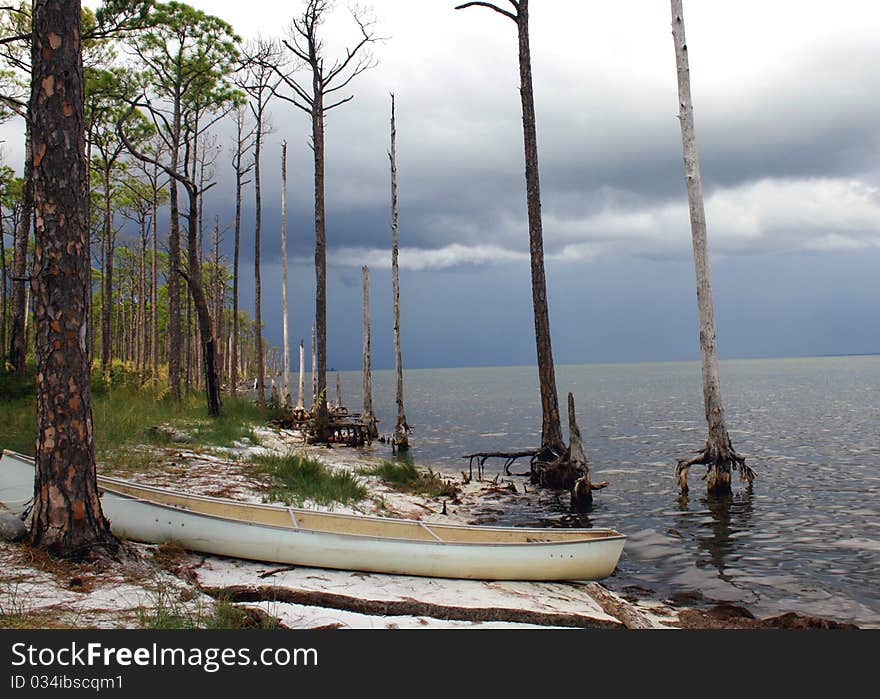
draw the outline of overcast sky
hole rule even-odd
[[[880,3],[845,0],[830,5],[812,0],[686,2],[685,8],[698,143],[700,147],[722,357],[777,356],[880,351],[877,309],[880,302],[880,64],[876,59]],[[366,262],[373,270],[375,366],[391,367],[388,137],[389,91],[397,96],[404,354],[408,367],[534,362],[515,25],[497,14],[477,8],[456,12],[454,0],[372,0],[377,29],[389,39],[374,48],[379,65],[350,85],[356,99],[327,116],[327,217],[330,270],[328,363],[354,369],[360,354],[360,266]],[[560,362],[687,359],[698,356],[695,297],[668,1],[640,0],[613,3],[531,0],[531,33],[550,303],[555,354]],[[279,166],[281,138],[289,141],[292,326],[294,337],[308,336],[314,304],[311,154],[306,116],[278,101],[271,108],[274,130],[264,150],[264,316],[270,341],[280,342]],[[243,37],[280,35],[298,2],[196,0],[190,4],[228,20]],[[207,201],[206,212],[231,222],[229,147],[218,162],[221,181]],[[242,264],[245,308],[252,304],[252,191],[247,192]],[[340,50],[352,29],[341,2],[336,17],[327,27],[329,50]],[[10,160],[20,157],[20,124],[2,127]],[[221,127],[221,142],[229,146],[232,126]]]

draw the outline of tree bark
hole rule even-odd
[[[189,198],[188,227],[188,269],[186,277],[197,321],[202,348],[202,367],[204,374],[209,415],[216,417],[222,416],[222,407],[217,370],[217,351],[211,318],[202,282],[201,265],[199,257],[198,234],[198,193],[194,186],[187,187]]]
[[[7,351],[6,343],[7,313],[7,269],[6,258],[5,235],[2,210],[0,210],[0,269],[3,269],[0,273],[0,308],[2,308],[2,318],[0,318],[0,371],[5,371],[5,363]]]
[[[21,213],[17,228],[14,232],[12,274],[13,278],[9,357],[9,361],[15,371],[21,373],[25,372],[27,349],[26,326],[27,303],[26,298],[29,282],[23,281],[27,275],[27,263],[28,241],[33,211],[33,160],[31,122],[31,116],[28,112],[26,130],[25,161],[24,166]]]
[[[158,223],[157,215],[158,211],[159,184],[158,175],[158,166],[154,166],[153,183],[152,217],[151,222],[152,233],[151,282],[151,313],[152,317],[151,328],[152,381],[154,389],[158,387],[159,370],[158,319]]]
[[[291,407],[290,377],[290,358],[288,316],[287,236],[287,143],[285,139],[282,143],[282,162],[281,221],[281,253],[282,275],[282,304],[283,326],[283,355],[282,400],[285,408]]]
[[[683,16],[682,0],[671,0],[672,27],[676,59],[679,100],[679,112],[685,172],[690,214],[700,330],[701,364],[705,415],[708,427],[707,444],[699,456],[691,460],[680,459],[676,471],[682,492],[687,493],[687,472],[691,465],[704,464],[708,467],[707,488],[710,494],[727,494],[731,492],[731,469],[740,469],[743,479],[752,482],[755,473],[734,450],[726,427],[721,396],[712,293],[705,215],[701,185],[700,165],[695,135],[687,48]]]
[[[298,386],[298,397],[295,409],[299,411],[304,411],[304,341],[301,339],[299,347],[299,363]]]
[[[316,361],[316,330],[314,322],[311,329],[311,373],[312,395],[312,403],[313,409],[317,399],[317,384]]]
[[[103,207],[102,244],[104,251],[104,259],[105,269],[103,278],[102,301],[102,312],[101,317],[102,331],[101,371],[105,381],[109,381],[109,373],[112,356],[112,314],[114,309],[113,298],[114,244],[112,230],[111,196],[110,187],[110,166],[106,163],[102,170],[104,191],[103,196]]]
[[[260,255],[261,245],[262,202],[261,193],[261,173],[260,169],[262,140],[264,125],[263,126],[262,109],[255,112],[257,119],[254,158],[255,206],[255,256],[254,260],[255,278],[255,336],[257,380],[257,401],[260,406],[265,405],[265,368],[262,332]]]
[[[234,165],[236,189],[234,237],[233,270],[233,303],[232,336],[230,364],[231,377],[230,381],[232,396],[237,394],[239,375],[239,335],[240,331],[239,320],[239,268],[242,198],[243,176],[242,164],[243,148],[243,115],[240,111],[237,115],[237,142]]]
[[[315,238],[316,304],[317,374],[315,407],[313,411],[315,440],[324,442],[329,440],[329,419],[327,401],[326,362],[326,341],[327,337],[326,316],[326,239],[325,216],[325,160],[323,96],[319,70],[313,70],[313,79],[314,101],[311,115],[312,119],[314,166],[314,204]]]
[[[529,27],[529,0],[519,0],[513,3],[516,12],[510,12],[488,2],[478,2],[461,4],[456,9],[477,6],[488,8],[512,20],[517,24],[518,36],[518,50],[524,145],[526,190],[529,232],[532,293],[542,419],[541,453],[538,460],[545,466],[555,460],[566,451],[562,434],[551,342],[543,248],[543,237],[535,111],[530,52]]]
[[[391,94],[391,146],[389,154],[391,174],[391,225],[392,267],[393,297],[393,324],[396,380],[396,395],[397,415],[393,438],[393,444],[398,450],[405,451],[409,448],[408,436],[409,430],[404,410],[403,397],[403,381],[402,358],[400,338],[399,277],[398,254],[398,202],[397,179],[396,150],[396,120],[394,95]]]
[[[377,422],[373,411],[372,394],[371,353],[370,304],[370,290],[369,269],[366,265],[362,268],[363,284],[363,411],[362,420],[366,427],[368,440],[378,437]]]
[[[530,56],[528,0],[520,0],[517,17],[525,164],[533,302],[537,355],[542,413],[542,448],[551,450],[559,454],[564,449],[552,352],[543,251],[543,238],[535,111]]]
[[[181,402],[181,318],[179,281],[180,259],[180,221],[177,180],[171,177],[169,183],[170,218],[169,223],[169,270],[167,279],[168,297],[168,323],[167,333],[169,342],[168,353],[168,379],[171,397],[176,402]],[[179,99],[175,99],[174,111],[173,141],[170,155],[171,159],[170,170],[177,173],[179,165],[179,151],[181,123]]]
[[[86,334],[90,264],[86,233],[88,227],[82,67],[80,37],[80,1],[62,2],[35,0],[33,13],[31,113],[36,244],[34,257],[35,337],[38,435],[36,449],[36,473],[31,542],[58,555],[86,557],[119,549],[103,515],[97,487]]]

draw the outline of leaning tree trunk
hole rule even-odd
[[[403,385],[402,358],[400,338],[399,279],[398,252],[398,205],[396,151],[396,127],[394,94],[391,94],[391,146],[389,154],[391,174],[391,220],[392,254],[393,310],[393,326],[395,357],[397,417],[393,437],[393,444],[398,450],[405,451],[409,448],[408,437],[409,427],[406,420],[403,402]]]
[[[290,379],[290,354],[289,341],[288,318],[287,231],[287,143],[285,139],[282,143],[282,180],[281,203],[281,243],[282,287],[283,347],[282,401],[285,408],[289,408],[291,404]]]
[[[35,300],[35,353],[37,372],[37,417],[36,472],[31,543],[63,556],[86,557],[119,549],[103,515],[97,486],[86,336],[90,269],[86,233],[88,227],[82,70],[80,36],[80,1],[65,3],[35,0],[33,12],[31,104],[34,194],[36,217],[33,285]]]
[[[194,187],[188,190],[190,205],[188,216],[188,271],[186,277],[196,316],[201,344],[202,367],[204,374],[209,415],[216,417],[222,416],[222,408],[217,370],[217,348],[210,314],[202,282],[201,264],[199,258],[198,231],[198,200],[197,193]]]
[[[29,282],[25,278],[27,274],[27,263],[28,241],[33,211],[33,160],[31,125],[31,117],[28,111],[26,130],[25,163],[20,217],[14,235],[13,244],[11,325],[9,343],[9,361],[15,371],[21,373],[25,371],[27,350],[26,323],[27,307],[26,297]]]
[[[554,363],[552,353],[543,250],[543,239],[535,111],[531,67],[528,16],[528,0],[520,0],[517,16],[522,113],[523,123],[527,204],[529,227],[532,291],[542,415],[541,449],[558,455],[565,451],[559,413]]]
[[[707,488],[710,495],[731,493],[731,469],[739,469],[744,480],[753,481],[754,473],[734,450],[725,423],[720,387],[710,270],[708,257],[706,225],[702,193],[699,159],[695,136],[690,84],[688,57],[683,17],[682,0],[671,0],[672,24],[677,70],[681,130],[685,171],[690,213],[700,329],[700,345],[705,414],[708,426],[708,438],[704,448],[696,458],[678,460],[676,471],[682,493],[688,492],[687,476],[690,466],[700,464],[708,466]]]
[[[370,292],[369,269],[366,265],[362,267],[363,284],[363,411],[362,420],[366,427],[368,441],[378,437],[377,424],[373,410],[372,397],[371,352],[370,305]]]

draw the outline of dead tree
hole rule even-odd
[[[304,341],[301,339],[299,346],[299,361],[298,384],[298,397],[295,410],[301,414],[304,409]]]
[[[102,512],[97,483],[90,397],[90,376],[85,332],[88,320],[89,250],[85,242],[88,226],[85,149],[84,86],[81,52],[80,2],[63,3],[35,0],[33,5],[32,74],[30,108],[35,224],[35,250],[33,284],[35,300],[35,352],[37,375],[37,418],[36,473],[31,535],[32,544],[64,556],[83,558],[115,553],[120,546]]]
[[[290,379],[290,357],[288,319],[288,281],[287,258],[287,144],[285,139],[282,143],[282,160],[281,164],[282,180],[281,203],[281,253],[282,275],[282,304],[283,326],[283,368],[282,385],[283,403],[285,408],[289,408],[291,404]]]
[[[398,252],[398,202],[397,179],[396,150],[396,126],[395,103],[394,95],[391,93],[391,145],[389,153],[391,180],[391,236],[392,258],[393,312],[393,324],[395,359],[397,417],[393,435],[392,444],[397,450],[404,451],[409,449],[408,434],[410,430],[405,416],[403,400],[403,383],[402,356],[400,338],[399,277]]]
[[[253,169],[253,162],[244,165],[244,157],[251,145],[250,140],[254,132],[245,132],[245,110],[242,106],[235,110],[236,124],[236,144],[232,163],[235,176],[235,213],[233,267],[233,303],[231,352],[230,361],[230,382],[232,395],[236,395],[239,381],[240,342],[239,295],[239,268],[241,225],[242,197],[242,188],[249,182],[244,178]]]
[[[592,491],[608,487],[608,482],[592,483],[590,476],[589,464],[587,460],[579,427],[576,419],[574,399],[572,393],[568,392],[568,407],[570,440],[568,458],[568,468],[581,475],[577,478],[571,491],[571,509],[575,512],[585,512],[591,508],[593,500]]]
[[[535,463],[544,466],[541,470],[546,476],[548,463],[556,463],[565,450],[560,419],[551,340],[545,276],[535,110],[531,66],[529,34],[529,0],[508,0],[513,9],[509,11],[489,2],[467,2],[455,8],[485,7],[511,20],[517,25],[519,58],[520,88],[524,141],[526,190],[529,228],[532,292],[542,415],[541,449]],[[566,483],[566,490],[574,483]]]
[[[257,373],[257,400],[261,406],[265,401],[265,371],[262,314],[261,264],[262,200],[261,159],[263,139],[272,131],[268,119],[268,104],[280,81],[274,75],[274,67],[280,59],[278,50],[274,43],[258,37],[245,48],[245,77],[238,83],[251,97],[249,107],[255,120],[254,141],[254,156],[253,160],[255,193],[255,253],[254,262],[255,284],[255,330]]]
[[[362,267],[363,284],[363,411],[362,420],[366,427],[366,435],[368,442],[378,437],[377,421],[373,412],[372,395],[371,352],[370,305],[370,292],[369,269],[366,265]]]
[[[701,362],[705,414],[708,426],[708,436],[706,444],[696,457],[678,460],[675,473],[683,494],[688,492],[687,477],[690,466],[701,464],[707,467],[707,488],[710,495],[731,493],[731,469],[739,470],[742,479],[751,483],[755,475],[753,470],[745,464],[745,459],[734,451],[726,426],[721,396],[710,270],[707,245],[706,221],[701,186],[701,175],[695,134],[687,49],[683,16],[682,0],[671,0],[672,24],[677,70],[679,101],[679,114],[690,215],[699,313]]]
[[[305,66],[310,79],[300,79],[277,62],[272,65],[286,89],[275,91],[278,96],[291,103],[310,117],[312,128],[312,147],[314,158],[314,210],[315,232],[316,307],[317,361],[316,406],[312,412],[314,421],[313,430],[316,441],[329,441],[328,409],[326,400],[327,342],[325,181],[325,117],[326,113],[352,100],[353,94],[342,98],[339,94],[360,74],[376,64],[368,47],[379,38],[374,33],[372,22],[366,20],[361,12],[353,9],[352,17],[358,28],[358,37],[350,47],[345,49],[345,57],[331,62],[327,60],[322,31],[322,26],[331,8],[331,0],[305,0],[305,7],[292,21],[283,43],[293,58],[296,66]]]
[[[314,406],[317,400],[317,385],[316,362],[316,328],[314,322],[311,329],[311,372],[312,394],[312,408],[314,411]]]

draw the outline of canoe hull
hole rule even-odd
[[[111,491],[112,479],[99,479],[103,490],[102,507],[114,533],[128,539],[157,544],[173,542],[186,549],[212,554],[293,565],[419,576],[495,580],[570,580],[599,579],[613,574],[624,545],[625,537],[618,535],[586,541],[555,541],[540,543],[451,543],[444,541],[422,541],[306,530],[245,521],[196,512],[118,493]],[[4,451],[0,473],[0,499],[11,511],[28,499],[33,489],[33,463]]]

